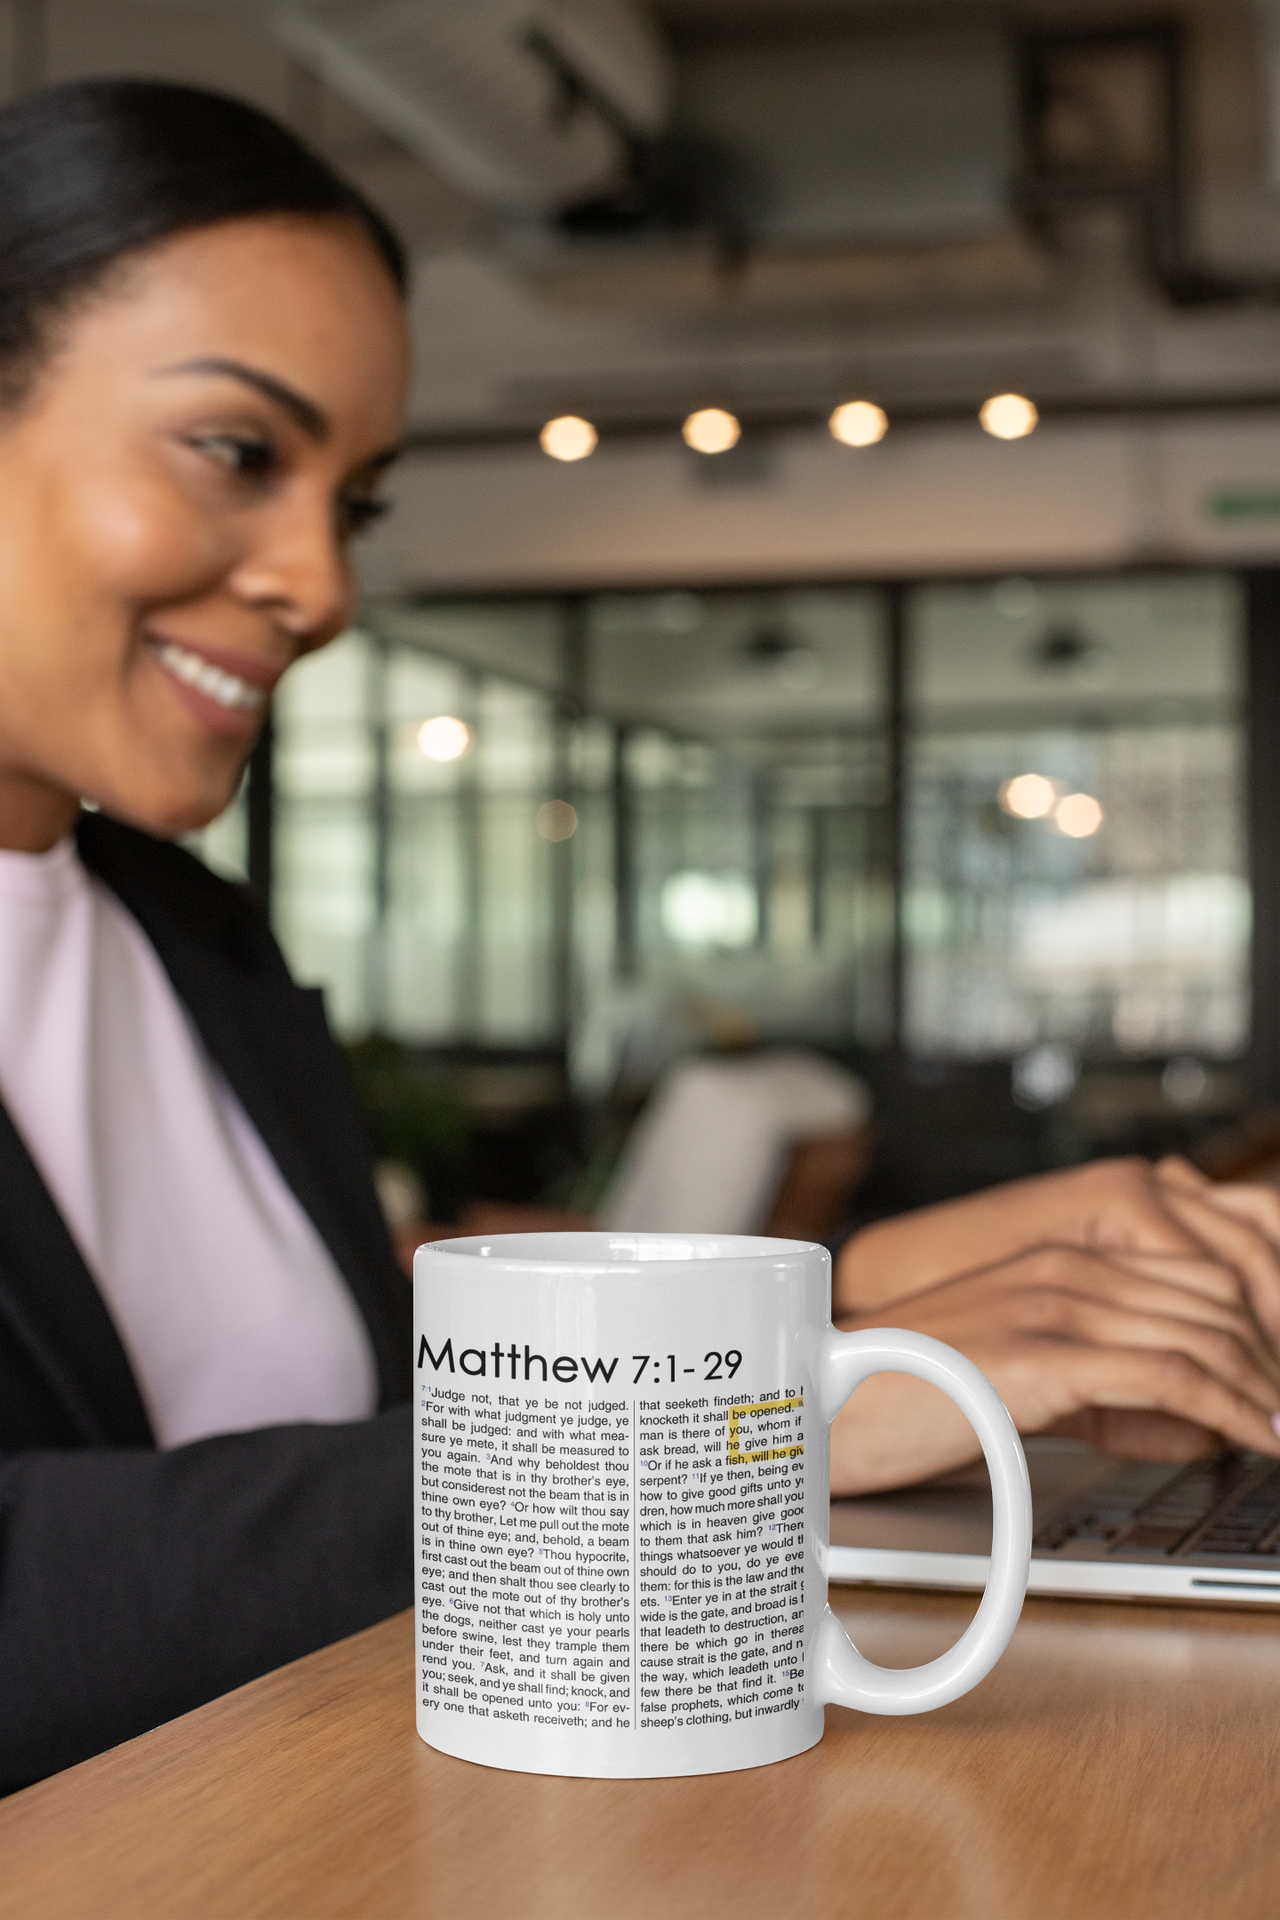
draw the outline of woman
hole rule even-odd
[[[348,539],[380,509],[375,490],[399,433],[408,365],[401,250],[375,212],[285,132],[246,106],[186,89],[103,80],[32,95],[0,113],[0,1787],[38,1778],[411,1603],[408,1297],[378,1213],[360,1124],[316,995],[297,990],[253,905],[171,843],[228,803],[281,673],[344,627],[352,608]],[[841,1310],[925,1326],[976,1353],[1028,1427],[1115,1405],[1164,1415],[1156,1446],[1202,1445],[1205,1429],[1277,1452],[1280,1223],[1248,1191],[1208,1204],[1183,1173],[1118,1165],[989,1196],[867,1231],[840,1263]],[[898,1382],[862,1389],[836,1433],[837,1486],[884,1484],[947,1464],[974,1444]]]
[[[249,108],[184,89],[91,81],[28,97],[0,113],[0,1237],[0,1784],[14,1786],[128,1736],[279,1662],[399,1610],[411,1602],[408,1300],[376,1208],[361,1127],[317,998],[293,988],[270,936],[248,903],[167,841],[215,816],[230,799],[280,673],[341,630],[352,608],[348,539],[379,510],[375,489],[399,433],[408,361],[400,246],[373,211],[283,131]]]

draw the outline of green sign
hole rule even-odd
[[[1272,486],[1260,486],[1222,490],[1211,495],[1206,502],[1206,511],[1209,517],[1217,521],[1230,523],[1280,518],[1280,484]]]

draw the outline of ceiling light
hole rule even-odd
[[[551,457],[562,462],[574,462],[587,457],[596,449],[599,435],[591,422],[578,416],[566,415],[549,420],[544,426],[539,437],[541,449]]]
[[[829,417],[829,429],[834,438],[846,445],[859,448],[874,445],[883,438],[888,428],[888,420],[884,410],[875,404],[864,400],[856,400],[838,406]]]
[[[535,815],[535,828],[540,837],[553,843],[567,841],[575,831],[579,820],[577,812],[569,803],[559,799],[553,799],[540,806]]]
[[[1098,831],[1104,820],[1104,809],[1096,798],[1082,792],[1067,794],[1058,804],[1053,813],[1054,824],[1062,834],[1074,838],[1090,837]]]
[[[987,433],[1002,440],[1015,440],[1029,435],[1037,425],[1039,416],[1036,406],[1028,399],[1013,392],[990,397],[981,408],[979,418],[982,426]]]
[[[682,434],[687,445],[699,453],[711,455],[727,451],[737,444],[741,433],[740,423],[732,413],[719,408],[706,408],[691,413],[683,423]]]
[[[472,729],[463,721],[453,716],[441,715],[426,720],[419,728],[416,736],[418,748],[426,758],[439,762],[450,762],[463,757],[470,749],[473,743]]]
[[[1053,810],[1061,792],[1059,784],[1050,778],[1034,773],[1027,773],[1010,779],[1001,786],[998,797],[1001,808],[1014,817],[1027,820],[1043,818]]]

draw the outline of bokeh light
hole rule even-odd
[[[831,414],[828,425],[832,436],[845,445],[859,448],[874,445],[883,438],[888,428],[888,420],[884,410],[874,403],[862,399],[839,405]]]
[[[979,418],[982,426],[987,433],[1002,440],[1015,440],[1029,435],[1038,424],[1039,414],[1034,404],[1023,396],[1013,392],[990,397],[981,408]]]
[[[1029,820],[1043,818],[1052,812],[1061,792],[1060,784],[1049,777],[1034,773],[1027,773],[1012,778],[1003,784],[999,792],[999,804],[1005,812],[1017,818]]]
[[[470,749],[473,743],[472,730],[465,722],[455,716],[439,715],[425,721],[419,728],[416,736],[418,748],[426,758],[439,762],[450,762],[463,757]]]
[[[1104,822],[1104,810],[1097,798],[1082,792],[1075,792],[1067,795],[1059,801],[1053,813],[1054,824],[1062,834],[1073,838],[1086,838],[1096,833]]]
[[[663,884],[660,897],[660,921],[664,932],[672,942],[683,947],[739,949],[751,945],[757,937],[759,916],[757,888],[746,875],[685,871],[670,876]]]
[[[578,814],[571,804],[559,799],[553,799],[540,806],[535,815],[535,828],[540,837],[554,843],[566,841],[572,836],[578,824]]]
[[[549,420],[544,426],[539,437],[542,451],[560,462],[573,462],[588,457],[598,445],[598,434],[591,422],[578,416],[566,415]]]
[[[733,414],[723,409],[714,407],[699,410],[690,414],[683,423],[682,434],[687,446],[700,453],[711,455],[727,451],[737,444],[741,434],[740,423]]]

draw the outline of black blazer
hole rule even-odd
[[[142,925],[202,1037],[333,1256],[368,1325],[380,1381],[379,1415],[362,1423],[265,1428],[158,1452],[131,1364],[96,1286],[7,1112],[0,1105],[0,1791],[59,1769],[187,1710],[267,1670],[411,1604],[410,1288],[395,1262],[372,1183],[369,1145],[317,991],[295,987],[262,916],[243,892],[216,877],[184,851],[99,815],[84,814],[77,832],[81,856]],[[183,1249],[173,1248],[178,1285]]]

